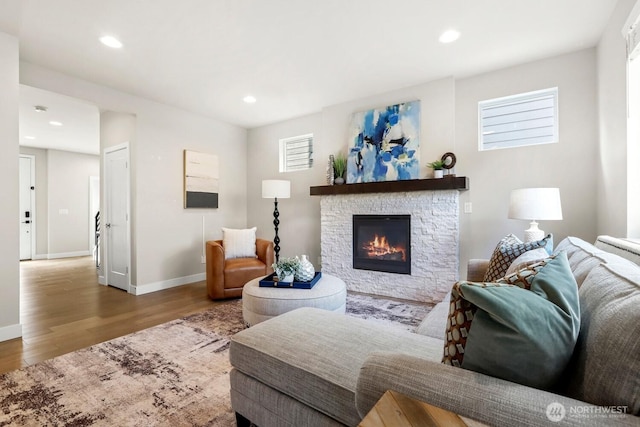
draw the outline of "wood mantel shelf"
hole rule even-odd
[[[310,196],[327,195],[355,194],[374,193],[386,193],[397,192],[420,191],[443,190],[458,190],[463,191],[469,189],[469,177],[446,177],[439,179],[424,179],[380,182],[360,183],[326,186],[316,186],[310,187]]]

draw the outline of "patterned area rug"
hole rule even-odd
[[[236,421],[229,402],[228,353],[229,337],[243,328],[240,299],[219,304],[206,311],[150,328],[46,361],[26,368],[0,375],[0,426],[234,426]],[[431,309],[430,305],[392,301],[359,294],[349,294],[347,304],[348,314],[412,331]]]

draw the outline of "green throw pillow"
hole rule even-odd
[[[525,280],[515,279],[510,276],[496,283],[457,282],[452,291],[452,299],[443,362],[510,381],[542,389],[551,389],[560,378],[571,357],[580,330],[580,315],[577,285],[570,269],[566,254],[562,251],[554,258],[546,260],[539,264],[528,267],[526,274],[519,273]],[[462,337],[464,342],[456,342],[455,337]]]

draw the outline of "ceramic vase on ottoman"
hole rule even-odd
[[[301,259],[298,267],[295,274],[295,278],[297,281],[308,282],[314,278],[315,274],[315,270],[313,265],[308,259],[308,255],[301,255]]]

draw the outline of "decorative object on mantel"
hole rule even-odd
[[[184,208],[218,208],[219,176],[219,167],[218,156],[189,150],[184,150],[183,156],[184,168]]]
[[[344,175],[347,169],[347,159],[345,155],[341,152],[334,156],[333,162],[334,174],[335,176],[334,183],[338,185],[344,184],[345,180],[344,179]]]
[[[447,177],[453,177],[455,176],[454,169],[453,169],[457,161],[455,154],[451,152],[448,152],[444,154],[443,155],[441,159],[443,162],[443,168],[448,171],[447,172]]]
[[[279,216],[278,207],[278,198],[290,198],[290,181],[286,180],[262,180],[262,198],[274,198],[274,220],[273,222],[275,231],[274,244],[274,248],[276,263],[279,259],[279,253],[280,249],[279,244],[280,240],[278,234]]]
[[[420,101],[417,100],[353,114],[350,133],[347,174],[347,183],[363,183],[381,181],[389,181],[418,179],[420,174],[419,160],[420,136]]]
[[[531,220],[530,228],[525,231],[525,243],[540,240],[545,237],[545,232],[539,229],[536,220],[562,220],[562,211],[561,206],[560,193],[558,188],[526,188],[522,189],[516,189],[511,191],[508,218],[513,219],[518,219]]]
[[[312,263],[309,261],[308,256],[303,254],[300,259],[300,261],[295,273],[295,281],[309,282],[314,278],[315,274],[315,269]]]
[[[286,258],[286,257],[272,264],[274,270],[277,277],[277,281],[281,282],[292,283],[294,280],[294,276],[300,264],[300,259],[296,257]]]
[[[433,174],[434,178],[438,179],[443,178],[444,170],[444,161],[442,160],[437,160],[433,162],[427,164],[428,167],[433,169]]]
[[[327,185],[333,185],[334,183],[334,173],[335,175],[334,168],[334,157],[335,156],[331,155],[329,157],[327,169],[326,174],[326,179]]]

